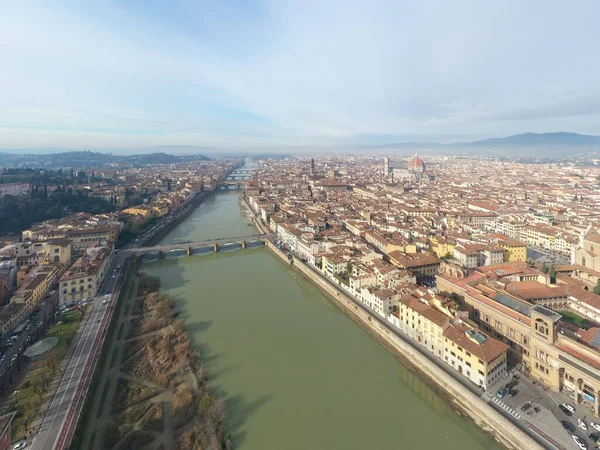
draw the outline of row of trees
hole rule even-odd
[[[0,184],[9,183],[23,182],[38,186],[59,185],[72,185],[84,183],[103,181],[110,181],[99,176],[93,171],[87,173],[84,171],[75,171],[72,169],[68,171],[48,169],[18,168],[5,168],[0,173]]]
[[[0,197],[0,235],[11,233],[19,233],[23,230],[29,228],[34,223],[41,222],[45,220],[61,218],[73,212],[85,212],[93,214],[97,214],[115,211],[117,206],[100,198],[91,197],[84,191],[73,192],[71,188],[63,192],[54,192],[48,193],[44,188],[36,192],[35,196],[22,196],[18,197],[7,195]]]

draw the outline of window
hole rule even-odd
[[[485,373],[481,370],[478,370],[478,373],[483,376],[484,374]]]
[[[467,357],[471,357],[471,356],[470,352],[466,351],[465,352]]]

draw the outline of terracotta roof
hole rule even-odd
[[[485,336],[486,340],[480,344],[474,341],[466,335],[467,330],[471,330],[472,328],[463,323],[464,324],[450,325],[444,332],[444,337],[450,340],[485,362],[488,363],[507,351],[509,347],[505,344],[484,334],[478,330],[473,330]]]
[[[427,319],[434,323],[440,327],[444,327],[445,325],[449,323],[449,319],[446,315],[432,307],[420,301],[412,296],[404,296],[398,301]]]

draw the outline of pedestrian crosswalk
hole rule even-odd
[[[519,413],[514,410],[514,409],[507,405],[495,396],[491,395],[486,392],[481,395],[481,397],[486,403],[493,402],[505,411],[514,417],[518,420],[521,420],[522,418]]]

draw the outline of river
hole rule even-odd
[[[226,400],[226,427],[232,434],[237,450],[298,450],[432,449],[459,450],[501,449],[499,445],[470,420],[460,416],[430,387],[398,361],[308,282],[289,269],[265,248],[233,251],[145,263],[142,270],[161,279],[163,289],[174,298],[194,345],[205,362],[211,388]],[[163,243],[252,234],[256,231],[245,225],[240,216],[236,193],[218,193],[212,195],[181,224],[163,239]]]

